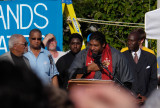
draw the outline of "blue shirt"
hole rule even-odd
[[[41,49],[41,50],[38,56],[37,55],[37,59],[31,50],[30,51],[30,47],[28,47],[28,52],[23,55],[26,57],[27,57],[30,63],[31,68],[36,75],[41,79],[44,84],[48,84],[51,83],[51,79],[56,75],[59,75],[59,72],[58,72],[54,62],[53,58],[50,53],[50,52],[42,48]]]

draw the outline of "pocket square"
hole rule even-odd
[[[150,66],[147,66],[146,69],[150,68]]]

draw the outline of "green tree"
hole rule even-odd
[[[123,22],[138,23],[144,23],[144,17],[146,12],[152,10],[156,9],[156,0],[152,0],[149,4],[149,0],[124,0],[73,0],[73,4],[77,18],[84,18],[100,20],[111,21]],[[92,24],[84,23],[80,23],[82,32],[85,41],[87,36],[91,31],[88,28],[92,26],[96,27],[98,30],[105,34],[106,38],[106,41],[112,46],[120,50],[122,48],[126,46],[127,37],[131,30],[135,29],[136,28],[129,27],[125,27],[106,25]],[[154,40],[150,41],[151,43],[152,48],[156,53],[156,41]],[[64,48],[66,48],[67,43],[66,45],[65,41],[67,41],[67,37],[65,34],[67,33],[64,33]]]

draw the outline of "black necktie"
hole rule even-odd
[[[135,57],[134,55],[134,60],[137,65],[138,61],[138,57],[136,52],[134,53]]]

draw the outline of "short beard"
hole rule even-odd
[[[41,48],[41,46],[37,47],[29,46],[31,47],[35,50],[40,50]]]
[[[48,48],[49,51],[55,51],[56,49],[56,47],[52,48]]]

